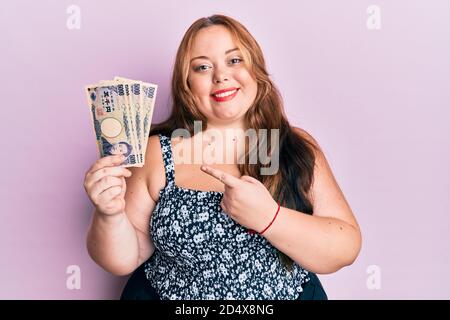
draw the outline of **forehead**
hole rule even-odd
[[[226,50],[228,50],[237,47],[237,44],[232,35],[225,26],[217,25],[207,27],[200,30],[194,38],[191,50],[191,56],[214,54],[215,53],[220,54],[224,54]]]

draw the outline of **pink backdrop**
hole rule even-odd
[[[290,122],[311,132],[322,146],[338,181],[361,225],[364,241],[360,256],[354,264],[334,274],[320,276],[330,299],[450,299],[450,209],[449,185],[450,141],[450,34],[450,1],[275,1],[191,1],[5,1],[0,12],[2,107],[1,143],[3,172],[0,187],[0,299],[117,299],[126,279],[109,275],[90,260],[85,247],[85,237],[92,208],[83,187],[84,174],[98,155],[83,91],[83,85],[119,75],[156,83],[160,86],[153,121],[158,122],[168,115],[169,83],[176,49],[187,27],[197,18],[217,13],[232,15],[249,28],[264,50],[270,73],[282,92]],[[69,289],[66,285],[69,265],[79,266],[81,273],[81,289]],[[68,9],[73,4],[80,9],[80,29],[67,28]],[[379,19],[380,29],[371,29],[371,19]],[[379,16],[369,6],[376,4]]]

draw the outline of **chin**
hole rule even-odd
[[[216,117],[222,120],[235,120],[241,117],[243,113],[244,110],[240,109],[241,110],[235,110],[229,109],[231,110],[225,110],[221,112],[213,112]]]

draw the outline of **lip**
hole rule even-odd
[[[217,102],[222,102],[231,100],[235,97],[239,90],[239,88],[233,87],[232,88],[228,88],[216,91],[212,94],[211,95],[213,99]],[[236,92],[228,96],[223,97],[219,97],[215,96],[215,95],[227,92],[229,92],[230,91],[234,91]]]

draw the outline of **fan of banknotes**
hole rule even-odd
[[[157,85],[115,76],[114,80],[109,80],[101,81],[97,84],[85,86],[85,90],[88,103],[92,116],[93,125],[98,147],[100,153],[100,157],[117,154],[124,154],[126,157],[123,167],[142,167],[145,162],[145,154],[152,118],[155,102],[157,90]]]

